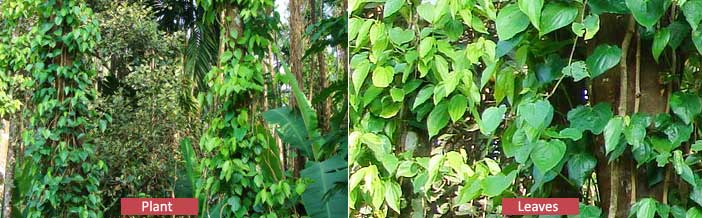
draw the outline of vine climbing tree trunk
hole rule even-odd
[[[602,102],[607,102],[611,104],[617,115],[631,115],[636,112],[652,115],[665,112],[669,92],[661,82],[659,76],[661,72],[668,69],[654,61],[651,52],[650,41],[636,40],[637,36],[635,21],[629,16],[620,16],[604,14],[601,17],[601,26],[598,34],[589,45],[598,45],[603,43],[622,46],[622,58],[618,67],[613,68],[592,81],[591,93],[592,105]],[[631,204],[642,198],[653,197],[661,202],[663,189],[662,182],[649,187],[648,180],[648,175],[663,173],[663,169],[656,168],[653,162],[651,168],[645,165],[638,167],[629,148],[615,161],[610,162],[604,151],[604,140],[600,136],[593,141],[592,147],[598,160],[596,171],[601,207],[611,217],[626,217]],[[637,99],[646,99],[645,103],[637,103]],[[590,46],[587,51],[592,52],[596,47]]]

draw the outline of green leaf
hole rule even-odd
[[[651,118],[645,114],[637,113],[632,115],[629,123],[624,130],[624,135],[627,142],[633,146],[631,150],[635,150],[644,145],[644,141],[646,136],[646,129],[651,123]]]
[[[415,39],[415,35],[413,31],[409,30],[405,30],[399,27],[394,27],[389,30],[389,37],[392,42],[398,45],[399,45],[413,41]]]
[[[444,77],[442,76],[448,75],[449,71],[449,65],[447,61],[441,55],[438,55],[434,56],[434,61],[436,69],[439,74],[437,77],[442,78]]]
[[[383,15],[385,19],[386,18],[390,16],[396,12],[403,6],[404,2],[404,0],[388,0],[385,2]]]
[[[417,7],[417,11],[420,17],[426,21],[430,23],[433,23],[436,15],[435,15],[437,8],[434,6],[428,3],[424,3],[418,6]]]
[[[637,216],[637,218],[654,218],[657,206],[657,202],[654,200],[650,198],[645,198],[634,204],[636,205],[632,207],[632,209],[637,208],[638,208],[636,212]]]
[[[673,112],[686,124],[690,124],[695,118],[698,115],[702,112],[702,99],[698,96],[693,94],[687,93],[676,92],[671,95],[669,102],[670,107]]]
[[[447,106],[444,100],[442,102],[435,106],[429,115],[427,119],[427,127],[429,134],[429,138],[430,138],[438,134],[440,130],[444,128],[448,124],[449,120],[449,116]]]
[[[456,204],[462,204],[472,200],[479,196],[481,193],[482,188],[481,185],[481,180],[477,179],[469,179],[464,186],[461,187],[459,191],[458,195],[456,198]]]
[[[185,168],[188,181],[193,189],[192,196],[195,196],[195,189],[197,181],[200,175],[200,165],[198,162],[197,157],[191,143],[189,138],[186,138],[180,141],[180,149],[182,157],[185,163]]]
[[[540,31],[539,35],[542,36],[547,34],[553,31],[572,23],[578,15],[578,8],[573,6],[569,5],[563,3],[551,2],[544,7],[540,22]],[[535,2],[534,0],[529,2]]]
[[[588,40],[593,38],[599,30],[600,22],[599,16],[595,15],[589,15],[583,20],[584,27],[586,31],[584,38],[584,40]]]
[[[419,91],[416,97],[412,107],[412,110],[416,109],[419,106],[425,102],[432,97],[434,88],[434,86],[430,84],[431,85],[427,85]]]
[[[353,72],[352,79],[353,84],[355,93],[359,93],[360,90],[367,76],[371,66],[370,62],[366,59],[363,59],[357,66],[353,68]]]
[[[498,72],[496,78],[494,96],[496,102],[501,102],[506,96],[508,100],[513,99],[515,87],[515,70],[511,67],[507,67]]]
[[[540,30],[539,22],[540,22],[544,0],[517,0],[519,8],[523,13],[527,15],[528,18],[531,22],[533,26]]]
[[[668,43],[668,46],[674,50],[678,48],[681,44],[691,33],[690,27],[686,24],[680,21],[675,21],[669,25],[666,29],[669,29],[671,37]]]
[[[490,197],[494,197],[499,195],[511,185],[517,175],[517,170],[514,170],[507,175],[506,176],[502,174],[487,177],[481,181],[481,186],[484,191],[483,195]]]
[[[581,203],[580,204],[580,212],[579,216],[582,218],[600,218],[602,213],[602,211],[599,207],[592,205],[588,205]]]
[[[637,22],[643,26],[650,29],[661,18],[671,4],[671,0],[626,0],[625,2],[627,6],[630,10],[634,17]]]
[[[618,64],[620,60],[621,56],[621,50],[619,47],[606,44],[599,44],[595,49],[593,53],[586,59],[586,63],[589,70],[591,74],[591,78],[595,78]]]
[[[312,157],[312,149],[310,141],[308,139],[309,135],[305,127],[302,117],[288,108],[279,108],[264,112],[263,117],[268,124],[277,125],[276,131],[283,142],[292,146],[295,148],[299,149],[308,157]]]
[[[702,210],[697,207],[693,207],[689,209],[688,210],[685,216],[687,218],[702,218]]]
[[[542,129],[550,125],[551,121],[552,121],[554,109],[548,100],[540,99],[539,101],[522,104],[518,109],[518,114],[520,118],[524,119],[529,126],[539,129]]]
[[[682,151],[676,149],[673,153],[673,166],[677,174],[680,175],[683,180],[689,183],[692,187],[696,187],[697,186],[695,176],[691,168],[685,162],[682,155]]]
[[[576,61],[567,66],[562,69],[562,73],[563,75],[572,77],[576,82],[590,76],[588,71],[587,66],[584,61]]]
[[[531,158],[537,168],[542,172],[546,172],[550,170],[557,165],[565,155],[566,147],[565,143],[556,139],[546,142],[542,140],[537,142],[536,146],[531,154]]]
[[[382,67],[379,66],[374,69],[372,77],[372,82],[374,86],[382,88],[387,87],[391,84],[394,78],[394,71],[392,67],[388,66]]]
[[[518,6],[514,4],[510,4],[501,9],[498,14],[495,23],[496,28],[499,40],[508,40],[512,38],[517,34],[523,31],[528,27],[529,23],[528,17],[524,13],[519,10]]]
[[[503,104],[498,107],[490,107],[484,110],[481,116],[480,129],[482,134],[489,135],[493,134],[501,122],[507,109]]]
[[[403,89],[395,88],[391,88],[390,90],[390,94],[393,101],[396,102],[402,102],[404,99],[405,94]]]
[[[702,0],[688,0],[682,7],[682,11],[686,19],[693,31],[697,30],[699,26],[699,25],[702,21]]]
[[[587,3],[592,13],[599,15],[604,13],[627,14],[629,13],[629,10],[626,5],[624,1],[620,0],[588,0]]]
[[[427,37],[423,39],[422,39],[418,47],[418,51],[420,56],[422,59],[429,54],[430,51],[432,50],[435,43],[435,39],[432,37]]]
[[[559,132],[559,136],[563,138],[568,138],[574,141],[580,140],[582,137],[582,131],[578,129],[574,128],[565,128]]]
[[[597,159],[588,153],[579,153],[574,155],[569,159],[567,164],[568,172],[568,177],[575,182],[577,187],[582,187],[585,180],[589,178],[597,163]]]
[[[417,174],[419,169],[418,168],[414,163],[413,161],[401,161],[398,166],[396,173],[396,177],[413,177]]]
[[[691,35],[691,39],[697,50],[699,54],[702,54],[702,28],[698,28],[697,30],[693,31]]]
[[[402,196],[402,192],[400,187],[395,181],[389,180],[385,182],[385,195],[386,199],[385,199],[389,207],[394,210],[398,213],[400,213],[400,199]]]
[[[597,135],[601,134],[602,131],[607,123],[612,117],[613,115],[611,107],[606,103],[597,103],[594,107],[584,106],[579,106],[574,109],[570,110],[567,115],[567,118],[571,124],[569,125],[573,128],[579,129],[582,131],[588,130]]]
[[[344,191],[334,189],[338,184],[347,182],[348,170],[347,163],[342,155],[336,155],[322,162],[308,162],[307,167],[300,172],[301,177],[309,179],[314,182],[308,185],[302,195],[302,202],[308,215],[313,218],[326,218],[340,216],[347,216],[348,197]]]
[[[656,61],[657,63],[660,55],[668,44],[669,41],[671,37],[670,29],[664,28],[662,29],[661,29],[655,34],[653,43],[652,47],[652,51],[655,62]]]
[[[621,116],[616,116],[609,120],[607,124],[604,129],[604,136],[605,142],[606,154],[608,154],[616,149],[619,144],[620,139],[624,128],[624,120]]]
[[[459,94],[457,94],[452,97],[449,102],[448,109],[449,114],[452,121],[455,122],[459,121],[465,112],[467,108],[468,103],[467,98],[466,96]]]

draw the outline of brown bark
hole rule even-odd
[[[325,50],[323,50],[318,52],[316,56],[317,60],[316,63],[319,74],[319,78],[317,87],[319,88],[320,92],[325,89],[328,85],[327,72],[326,67]],[[321,101],[317,107],[319,111],[319,118],[320,128],[324,131],[329,130],[329,116],[330,118],[331,105],[327,97]],[[320,17],[323,12],[323,4],[321,0],[319,5],[315,0],[310,0],[311,17],[311,21],[313,24],[318,22]]]
[[[301,90],[305,90],[303,84],[305,82],[302,77],[302,49],[303,39],[302,41],[303,23],[301,12],[302,4],[304,4],[304,0],[290,0],[289,4],[290,20],[290,62],[291,70],[296,79],[297,80]],[[304,164],[304,158],[298,150],[297,156],[295,158],[293,166],[293,173],[294,177],[299,177],[300,172]],[[295,106],[296,102],[295,98],[291,96],[290,99],[290,104],[291,108]]]

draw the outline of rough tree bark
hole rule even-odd
[[[303,20],[301,15],[301,11],[304,1],[302,0],[290,0],[288,7],[289,7],[290,17],[290,62],[291,70],[299,84],[301,90],[304,90],[303,83],[305,82],[302,77],[302,51],[303,42],[302,38],[303,26]],[[300,172],[304,164],[304,158],[299,152],[295,158],[293,166],[293,174],[295,177],[299,177]],[[290,97],[290,105],[292,109],[296,105],[296,101],[294,97]]]

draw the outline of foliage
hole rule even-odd
[[[112,3],[112,7],[99,13],[101,28],[104,38],[99,44],[98,60],[93,63],[102,69],[101,97],[97,102],[102,113],[110,114],[112,119],[104,132],[95,133],[96,143],[100,145],[96,156],[105,161],[110,170],[101,180],[103,200],[107,216],[119,216],[119,199],[125,197],[192,197],[192,184],[182,171],[186,169],[179,151],[180,140],[184,138],[197,138],[201,127],[195,120],[199,119],[190,106],[198,107],[196,103],[189,103],[188,98],[192,85],[183,71],[181,60],[182,53],[183,36],[182,32],[168,33],[160,31],[151,11],[141,4]]]
[[[351,76],[349,88],[350,117],[349,156],[350,162],[349,205],[352,215],[392,216],[442,216],[499,214],[501,197],[550,197],[572,190],[581,196],[583,210],[594,217],[609,213],[588,190],[598,185],[594,172],[597,165],[617,165],[622,156],[631,155],[638,165],[659,173],[668,165],[676,169],[676,174],[691,187],[699,187],[700,175],[696,170],[700,151],[682,146],[695,143],[700,111],[700,93],[694,84],[699,81],[700,31],[699,1],[639,0],[615,1],[602,0],[576,1],[539,0],[493,1],[374,1],[350,0],[349,36]],[[610,13],[630,15],[637,25],[630,33],[650,47],[650,55],[658,62],[677,70],[676,59],[698,67],[685,67],[680,74],[659,73],[674,89],[668,102],[672,113],[613,113],[614,102],[596,102],[585,96],[572,96],[564,85],[582,87],[578,93],[603,92],[589,88],[607,74],[620,76],[619,68],[632,48],[594,40],[606,24],[599,19]],[[653,213],[669,214],[696,214],[700,209],[699,188],[687,193],[684,188],[672,187],[676,199],[661,205],[655,199],[640,199],[631,210],[639,217],[653,217]],[[650,186],[661,184],[660,180],[649,178]],[[629,69],[638,69],[629,60]]]
[[[196,196],[201,199],[201,213],[217,217],[276,217],[290,214],[291,209],[304,190],[305,184],[300,180],[288,179],[278,161],[278,149],[270,132],[258,121],[260,116],[254,103],[263,89],[264,84],[262,71],[265,65],[256,57],[266,55],[277,20],[271,19],[277,16],[268,9],[273,7],[273,1],[255,1],[225,2],[197,1],[204,8],[203,21],[207,23],[214,23],[216,18],[221,27],[219,64],[211,69],[205,78],[209,87],[201,98],[201,102],[210,111],[208,125],[200,141],[200,148],[206,155],[198,161],[202,174],[196,183]],[[219,19],[220,14],[224,15]]]
[[[15,205],[22,217],[102,217],[101,198],[99,191],[99,179],[106,170],[104,162],[95,158],[95,147],[92,139],[86,134],[92,131],[104,130],[103,121],[98,117],[92,102],[97,96],[94,84],[96,72],[90,68],[86,61],[86,56],[92,53],[100,37],[98,23],[94,18],[92,10],[81,1],[3,1],[2,6],[2,17],[5,27],[0,35],[2,44],[0,52],[11,57],[2,66],[4,72],[28,72],[34,81],[32,102],[37,108],[32,112],[28,131],[24,132],[22,137],[26,146],[25,160],[20,165],[21,172],[17,172],[19,198]],[[30,27],[26,32],[15,30],[23,26],[25,21],[30,21]]]

